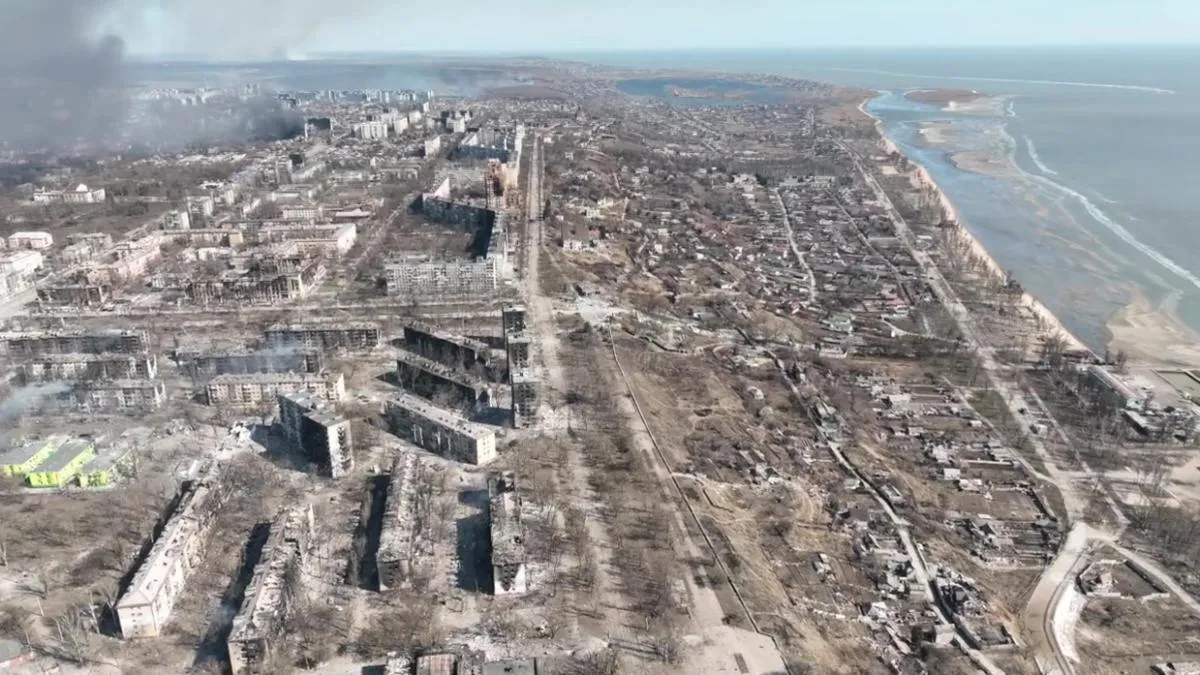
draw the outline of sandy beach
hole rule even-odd
[[[1200,368],[1200,334],[1186,326],[1174,316],[1173,298],[1169,297],[1157,306],[1135,289],[1130,303],[1114,314],[1107,325],[1112,337],[1109,345],[1110,349],[1124,351],[1131,360],[1158,365],[1167,364],[1191,368]]]
[[[924,166],[914,162],[915,169],[911,175],[914,187],[931,189],[938,197],[939,202],[949,219],[959,222],[973,254],[981,259],[992,274],[1003,278],[1007,276],[1004,269],[988,252],[979,240],[970,232],[969,225],[961,220],[952,202]],[[1027,292],[1022,295],[1022,303],[1041,320],[1046,329],[1046,335],[1057,335],[1065,341],[1069,349],[1088,351],[1086,344],[1062,325],[1062,322],[1039,300]],[[883,122],[865,110],[866,100],[858,107],[861,112],[875,120],[875,127],[879,135],[881,147],[888,153],[903,154],[892,140],[884,134]]]

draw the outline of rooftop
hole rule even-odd
[[[387,402],[388,406],[398,407],[441,426],[452,429],[478,440],[494,435],[493,430],[486,426],[472,422],[459,415],[436,406],[414,395],[403,393],[395,396]]]
[[[83,439],[72,439],[62,444],[50,457],[37,467],[34,471],[40,473],[54,473],[62,470],[83,454],[93,450],[95,446],[91,440]]]
[[[23,464],[33,458],[48,445],[53,444],[58,446],[65,442],[66,436],[52,436],[48,438],[28,442],[19,447],[7,451],[0,455],[0,465],[6,466]]]

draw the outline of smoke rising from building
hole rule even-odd
[[[188,0],[0,0],[0,150],[69,149],[84,144],[91,146],[120,139],[156,145],[226,142],[284,137],[302,128],[302,122],[267,99],[247,104],[233,102],[211,109],[176,111],[160,120],[151,115],[131,117],[131,85],[120,28],[129,34],[153,28],[183,39],[171,45],[212,55],[234,58],[261,58],[282,55],[311,38],[325,13],[303,2],[286,3],[281,0],[251,0],[247,2]],[[141,20],[152,13],[160,17],[153,22]]]
[[[64,382],[51,382],[20,387],[13,390],[7,398],[0,402],[0,429],[9,426],[31,411],[38,410],[46,399],[61,396],[71,391],[72,386]]]

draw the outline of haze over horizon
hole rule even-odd
[[[195,54],[224,58],[268,58],[286,54],[376,52],[493,52],[518,53],[623,50],[957,46],[1200,45],[1200,4],[1189,0],[1114,1],[1110,2],[1011,0],[984,4],[939,0],[813,0],[751,0],[741,3],[696,0],[684,11],[662,0],[611,0],[604,3],[549,0],[511,0],[507,4],[470,0],[457,2],[453,19],[409,6],[386,7],[353,0],[331,16],[320,3],[283,4],[270,0],[233,7],[180,0],[137,0],[112,3],[102,26],[124,38],[129,53],[141,56]]]

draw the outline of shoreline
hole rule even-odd
[[[958,223],[961,232],[965,237],[972,253],[981,259],[989,272],[1003,279],[1008,276],[1004,269],[993,257],[960,217],[952,201],[939,185],[925,166],[903,153],[893,140],[886,134],[883,120],[867,111],[866,106],[873,98],[863,99],[857,109],[874,122],[880,145],[886,153],[895,153],[908,159],[914,169],[912,176],[920,187],[927,188],[933,191],[945,213],[945,217]],[[1090,347],[1065,327],[1059,318],[1041,301],[1026,290],[1022,294],[1022,302],[1044,325],[1043,333],[1047,335],[1055,335],[1064,340],[1069,350],[1094,353]]]

